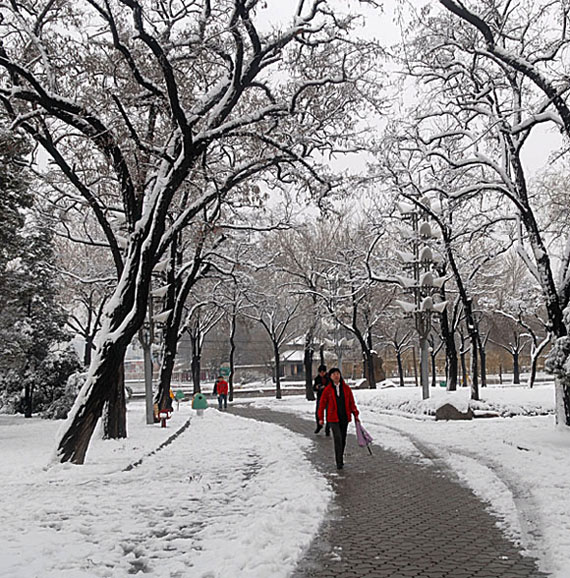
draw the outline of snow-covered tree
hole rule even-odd
[[[201,357],[205,338],[212,329],[214,329],[223,317],[223,311],[216,301],[212,300],[212,295],[216,291],[209,286],[205,288],[195,287],[193,298],[188,305],[188,309],[182,330],[186,332],[190,340],[191,350],[191,369],[193,384],[193,393],[195,394],[200,392]]]
[[[537,125],[553,121],[566,132],[567,107],[562,93],[556,94],[558,85],[566,76],[561,53],[566,45],[567,12],[562,2],[521,2],[509,10],[510,2],[492,1],[482,7],[473,2],[440,1],[450,12],[440,10],[433,4],[424,8],[418,18],[419,32],[407,48],[405,62],[410,73],[425,82],[422,94],[423,112],[417,130],[429,158],[446,164],[460,180],[452,192],[454,198],[481,199],[481,207],[491,220],[509,219],[515,223],[511,228],[511,236],[516,242],[517,250],[541,286],[550,324],[555,335],[566,335],[562,312],[568,303],[566,250],[558,265],[539,215],[541,203],[537,202],[522,159],[523,147],[531,138]],[[558,381],[557,390],[558,408],[570,410],[570,403],[566,402],[565,386]]]
[[[25,155],[29,150],[29,146],[23,138],[11,132],[4,126],[0,125],[0,243],[0,311],[2,310],[10,291],[10,284],[5,273],[7,264],[19,255],[21,249],[19,233],[24,223],[25,217],[24,209],[31,207],[33,198],[29,185],[29,175],[26,171]]]
[[[366,265],[367,252],[370,243],[369,232],[363,223],[352,223],[343,216],[330,220],[329,237],[329,246],[323,259],[326,269],[322,276],[324,281],[318,295],[335,323],[354,336],[360,348],[369,387],[376,388],[377,381],[384,378],[377,350],[378,341],[376,336],[380,333],[378,326],[385,310],[390,304],[393,298],[393,293],[375,282],[369,275]]]
[[[511,3],[501,0],[493,0],[482,7],[477,3],[452,0],[440,0],[440,4],[455,16],[451,26],[455,28],[455,33],[447,33],[449,38],[453,38],[453,49],[447,48],[447,71],[456,67],[455,51],[462,51],[483,64],[485,74],[481,76],[480,94],[494,105],[494,113],[500,113],[499,125],[506,163],[499,167],[489,158],[477,158],[500,175],[504,194],[515,204],[526,233],[530,253],[527,257],[527,263],[539,282],[543,292],[550,327],[558,342],[553,349],[548,365],[556,375],[557,421],[570,426],[570,377],[567,371],[568,337],[567,309],[570,295],[568,270],[570,259],[567,249],[560,260],[560,273],[556,276],[552,259],[537,223],[520,158],[520,149],[535,127],[544,123],[551,123],[560,128],[566,137],[570,137],[570,109],[567,92],[564,88],[568,73],[566,60],[563,55],[568,45],[567,29],[569,22],[568,6],[564,1],[521,2],[511,7]],[[488,80],[499,75],[512,93],[510,103],[497,99],[497,92],[488,88],[500,86]]]
[[[227,265],[222,271],[223,277],[217,289],[216,299],[223,312],[223,318],[227,325],[229,375],[228,376],[229,394],[228,401],[233,401],[235,373],[235,365],[237,345],[236,336],[239,321],[243,310],[247,308],[247,301],[244,291],[247,289],[251,249],[248,239],[249,235],[239,235],[233,241],[229,249],[225,254],[227,261]]]
[[[104,249],[84,244],[78,245],[78,241],[71,243],[67,240],[56,237],[54,241],[57,249],[57,264],[62,281],[61,300],[68,313],[67,324],[71,332],[83,340],[83,356],[82,360],[85,367],[89,367],[93,353],[95,336],[101,327],[103,310],[115,287],[116,279],[113,263],[108,260],[108,252]],[[53,223],[54,229],[57,233],[57,223]]]
[[[399,325],[396,325],[387,338],[387,340],[393,349],[396,355],[399,380],[400,387],[404,387],[404,375],[402,358],[404,353],[412,347],[413,347],[412,343],[413,333],[411,329],[403,328]]]
[[[303,311],[302,317],[304,321],[304,349],[305,395],[307,400],[311,401],[315,399],[313,388],[313,362],[315,350],[318,344],[318,337],[325,334],[322,319],[326,313],[323,302],[317,297],[324,279],[323,275],[328,267],[327,261],[330,238],[329,221],[323,217],[280,233],[278,240],[278,251],[277,266],[284,271],[291,281],[290,290],[300,298]]]
[[[282,399],[281,382],[281,356],[283,348],[294,337],[298,334],[298,326],[297,322],[300,314],[301,296],[291,293],[288,280],[283,280],[277,269],[272,267],[257,271],[250,279],[251,285],[244,289],[248,305],[242,311],[243,316],[258,323],[264,330],[272,346],[276,399]]]
[[[76,4],[17,0],[1,7],[0,33],[4,40],[0,53],[3,83],[0,98],[15,128],[31,135],[46,151],[53,164],[76,187],[76,203],[93,212],[100,226],[101,238],[110,249],[118,272],[117,288],[108,303],[86,382],[58,442],[58,459],[82,464],[93,430],[116,383],[125,350],[144,320],[153,269],[163,258],[174,238],[209,205],[227,197],[236,185],[261,172],[276,182],[303,178],[316,196],[328,191],[329,179],[316,171],[317,152],[348,146],[354,131],[356,112],[362,114],[362,93],[372,86],[358,83],[371,69],[366,64],[377,48],[351,36],[356,18],[337,14],[322,0],[298,3],[280,31],[265,30],[257,16],[264,2],[237,0],[182,2],[175,13],[147,0],[90,1]],[[120,227],[110,219],[117,215],[125,219]],[[182,185],[195,181],[200,185],[189,190]],[[370,103],[376,98],[370,89]]]
[[[41,384],[42,372],[47,373],[45,365],[51,352],[70,339],[70,335],[64,331],[66,315],[57,299],[58,287],[58,278],[55,262],[52,231],[43,223],[38,221],[33,213],[29,213],[25,224],[18,233],[17,238],[21,244],[18,255],[8,263],[5,275],[10,284],[9,296],[0,313],[0,352],[1,368],[4,374],[4,386],[19,391],[23,389],[23,411],[26,417],[30,417],[37,408],[34,403],[34,393]],[[48,398],[45,407],[54,400]]]

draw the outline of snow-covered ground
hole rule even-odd
[[[145,425],[143,401],[129,403],[129,439],[120,441],[93,440],[84,466],[58,465],[47,467],[59,422],[0,415],[0,498],[3,504],[4,522],[0,527],[0,576],[7,578],[49,578],[124,577],[138,572],[150,577],[287,577],[316,532],[332,495],[328,479],[314,471],[304,454],[311,441],[270,424],[246,420],[211,408],[200,418],[184,402],[165,428]],[[468,403],[468,390],[448,394],[442,389],[432,389],[433,399],[422,403],[420,389],[412,387],[354,391],[363,422],[378,444],[418,460],[439,459],[446,463],[489,504],[500,525],[530,553],[539,557],[541,568],[557,578],[570,577],[570,508],[567,503],[570,487],[570,431],[555,428],[553,415],[526,416],[521,414],[551,412],[554,404],[552,384],[541,385],[532,390],[519,387],[489,387],[481,395],[494,411],[514,417],[455,422],[435,422],[429,412],[451,398],[458,407]],[[281,399],[251,398],[236,401],[288,411],[313,420],[314,403],[298,395]],[[161,451],[154,451],[190,418],[190,426]],[[127,471],[123,469],[142,458],[141,464]]]
[[[129,439],[122,441],[93,440],[84,466],[61,465],[45,468],[53,449],[53,438],[60,423],[14,416],[0,416],[0,493],[4,521],[0,526],[0,576],[7,578],[76,578],[107,577],[122,578],[134,574],[160,578],[286,577],[316,532],[332,494],[326,480],[312,469],[303,452],[312,443],[277,426],[247,420],[212,409],[197,417],[186,402],[165,427],[144,425],[143,402],[129,404]],[[190,426],[176,440],[151,456],[152,452],[191,417]],[[142,463],[129,471],[122,470],[142,457]]]

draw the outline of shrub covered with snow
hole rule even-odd
[[[72,346],[61,350],[50,352],[37,368],[28,367],[25,372],[21,373],[15,369],[9,371],[0,376],[0,408],[5,413],[24,413],[25,409],[24,389],[27,387],[32,392],[34,413],[40,413],[46,417],[65,417],[66,413],[62,416],[60,410],[55,410],[61,403],[65,407],[69,402],[68,398],[72,395],[71,404],[75,398],[77,391],[72,393],[73,388],[68,390],[68,378],[83,368]]]
[[[86,373],[82,372],[72,373],[68,378],[62,395],[52,403],[49,406],[46,410],[41,413],[41,417],[48,419],[66,419],[69,411],[73,404],[81,387],[85,381]]]
[[[570,336],[565,336],[557,339],[552,347],[547,359],[545,363],[545,367],[548,371],[557,376],[563,378],[570,375]]]

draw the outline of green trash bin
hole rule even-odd
[[[205,396],[201,393],[197,393],[193,398],[192,403],[192,409],[196,410],[198,416],[202,416],[204,411],[204,410],[208,408],[208,402]]]
[[[446,381],[440,381],[439,383],[440,387],[446,387],[447,385]]]

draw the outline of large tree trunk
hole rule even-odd
[[[487,387],[486,364],[486,349],[483,340],[479,339],[479,347],[478,347],[481,364],[480,374],[481,376],[481,388]]]
[[[172,378],[176,358],[178,339],[177,340],[178,326],[165,325],[164,338],[162,349],[162,358],[160,368],[159,384],[157,394],[159,410],[165,409],[169,407],[171,402],[170,393]]]
[[[420,335],[420,380],[422,391],[422,399],[429,399],[429,346],[427,340],[425,336]]]
[[[84,463],[85,455],[96,424],[102,414],[104,405],[109,399],[129,343],[144,321],[152,265],[147,255],[137,254],[139,247],[134,243],[129,265],[125,267],[114,296],[109,302],[113,308],[106,311],[103,325],[99,333],[99,342],[89,370],[87,378],[68,416],[64,429],[61,430],[57,448],[57,457],[61,462]],[[150,244],[146,249],[153,250]]]
[[[145,392],[145,413],[147,426],[155,423],[153,387],[153,370],[151,350],[152,345],[149,332],[145,335],[143,331],[139,330],[139,340],[143,349]]]
[[[311,334],[307,333],[305,341],[304,356],[303,360],[305,373],[305,396],[308,401],[315,401],[315,396],[313,390],[313,380],[312,376],[313,356],[314,352],[312,343],[313,339]]]
[[[529,378],[528,382],[528,386],[531,390],[533,388],[536,378],[538,357],[531,357],[531,364]]]
[[[278,345],[274,341],[273,345],[274,349],[275,373],[275,385],[276,399],[281,399],[282,397],[281,387],[280,380],[280,358]]]
[[[478,357],[477,352],[478,350],[477,335],[476,331],[471,331],[471,349],[473,353],[471,356],[471,372],[472,376],[471,389],[471,399],[477,401],[479,400],[478,370]]]
[[[557,376],[555,379],[555,388],[557,390],[555,412],[557,425],[561,425],[570,426],[570,377],[566,375],[562,378]]]
[[[400,387],[404,387],[405,383],[404,380],[404,376],[402,359],[402,355],[399,349],[396,353],[397,358],[397,362],[399,378],[399,383]]]
[[[367,341],[364,337],[356,328],[356,324],[354,321],[352,331],[360,345],[363,357],[365,379],[367,379],[369,389],[376,389],[376,374],[374,360],[374,356],[371,345],[371,335],[367,334]],[[342,369],[342,365],[340,365],[341,371]]]
[[[200,378],[201,368],[201,360],[199,354],[195,354],[192,358],[191,363],[191,369],[193,384],[193,394],[195,395],[201,392],[201,382]]]
[[[376,380],[375,371],[374,356],[371,350],[367,349],[363,351],[365,361],[366,371],[366,378],[370,389],[376,389]]]
[[[519,357],[519,353],[518,351],[514,351],[512,352],[513,362],[513,384],[520,384],[520,374]]]
[[[101,416],[104,405],[108,400],[112,384],[116,383],[116,377],[124,358],[128,342],[118,342],[110,338],[101,345],[94,357],[89,375],[68,417],[66,429],[62,433],[58,444],[57,457],[61,462],[84,463],[85,455],[97,422]]]
[[[93,347],[93,335],[87,336],[85,341],[84,348],[83,362],[85,367],[89,366],[91,362]]]
[[[436,354],[432,353],[430,353],[431,359],[432,380],[432,387],[436,388],[437,384],[437,375],[436,358]]]
[[[458,371],[458,364],[457,353],[455,348],[452,355],[447,349],[446,352],[446,366],[447,370],[446,374],[447,390],[450,391],[457,391]]]
[[[31,418],[33,415],[33,385],[30,383],[26,383],[24,390],[24,418]]]
[[[230,345],[229,356],[230,373],[228,378],[229,392],[229,401],[233,401],[234,397],[234,375],[235,357],[236,345],[235,341],[236,327],[236,320],[235,315],[231,318],[230,327],[229,341]]]
[[[165,276],[165,283],[168,287],[162,306],[165,311],[172,311],[163,327],[163,332],[161,348],[161,362],[157,396],[159,410],[164,410],[172,407],[172,400],[170,395],[172,380],[177,351],[178,337],[182,316],[183,304],[186,298],[188,289],[184,286],[180,287],[176,277],[176,268],[178,260],[178,234],[170,245],[168,266]],[[154,330],[154,314],[152,300],[149,305],[151,321]]]
[[[33,383],[27,374],[29,366],[27,362],[24,371],[24,402],[24,418],[31,418],[33,414]]]
[[[462,384],[461,382],[462,387],[466,387],[468,383],[468,376],[466,360],[466,354],[463,348],[460,352],[460,359],[462,375]]]
[[[550,342],[550,336],[548,333],[543,340],[538,344],[534,343],[533,351],[532,349],[531,354],[531,365],[528,384],[528,388],[533,388],[536,378],[537,370],[537,366],[539,358],[542,352]]]
[[[458,359],[454,333],[450,329],[447,311],[444,311],[441,316],[441,320],[440,324],[441,328],[441,333],[444,343],[446,358],[446,383],[448,391],[456,391],[457,387],[458,367]]]
[[[109,399],[105,405],[104,428],[103,439],[122,439],[127,437],[126,404],[124,377],[124,361],[120,365],[115,378],[115,383],[111,385],[111,389]]]

